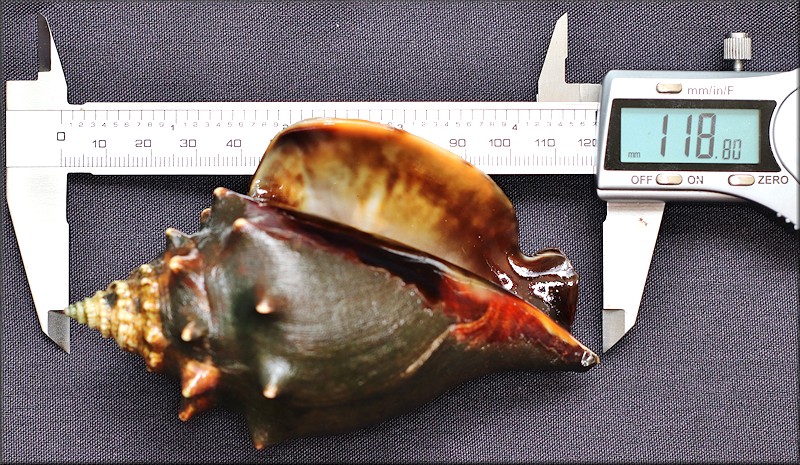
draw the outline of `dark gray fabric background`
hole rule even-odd
[[[668,205],[637,325],[595,368],[586,374],[531,372],[502,373],[473,380],[402,416],[350,434],[294,440],[259,452],[253,449],[242,417],[220,408],[183,423],[176,418],[180,395],[177,381],[145,371],[143,360],[73,323],[72,354],[64,354],[40,332],[6,206],[3,201],[2,338],[2,434],[4,462],[275,462],[429,461],[604,462],[796,462],[798,458],[798,236],[770,211],[746,204]],[[6,80],[36,78],[35,11],[43,11],[50,21],[66,74],[70,101],[317,100],[534,100],[540,67],[557,17],[570,12],[569,80],[597,83],[608,69],[721,69],[721,40],[728,30],[750,31],[755,49],[750,71],[785,71],[798,67],[798,8],[796,2],[516,2],[339,2],[6,4],[3,11],[3,68]],[[216,185],[244,192],[248,177],[98,177],[79,175],[70,177],[68,219],[71,225],[70,299],[85,297],[160,253],[166,226],[193,233]],[[556,245],[569,254],[583,278],[575,335],[596,351],[601,349],[601,226],[606,213],[589,176],[496,176],[496,180],[517,206],[525,251]]]

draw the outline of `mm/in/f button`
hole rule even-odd
[[[680,185],[682,182],[682,176],[679,174],[658,174],[656,177],[657,184],[662,185]]]
[[[754,176],[746,174],[740,174],[734,175],[729,176],[728,181],[731,186],[748,186],[753,185],[755,181]]]
[[[663,93],[674,94],[681,93],[682,89],[682,85],[679,83],[658,83],[656,86],[656,91],[659,93]]]

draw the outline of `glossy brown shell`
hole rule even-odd
[[[386,237],[436,256],[493,281],[540,308],[568,329],[574,320],[578,289],[578,276],[567,257],[557,249],[543,249],[530,258],[520,251],[518,223],[513,205],[492,179],[459,157],[427,141],[402,130],[367,121],[326,118],[307,120],[287,128],[273,140],[263,157],[250,185],[250,195],[259,201],[277,204],[348,225],[366,232]]]

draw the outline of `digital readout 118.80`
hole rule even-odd
[[[625,107],[621,109],[620,134],[620,161],[624,163],[704,163],[757,164],[759,160],[759,110],[753,109],[673,108],[653,108]]]

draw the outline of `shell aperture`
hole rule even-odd
[[[578,277],[567,257],[557,249],[545,249],[530,257],[523,254],[519,247],[518,221],[512,204],[492,179],[459,157],[427,141],[402,130],[366,121],[331,119],[311,119],[288,128],[270,144],[252,180],[249,194],[260,201],[275,203],[349,225],[361,230],[390,238],[449,261],[497,283],[540,308],[567,329],[573,324],[578,292]]]
[[[181,380],[182,405],[179,415],[182,421],[218,404],[238,410],[245,416],[257,447],[301,436],[342,432],[369,425],[419,406],[465,380],[491,372],[522,369],[586,371],[600,359],[547,314],[552,309],[509,292],[492,276],[476,271],[418,246],[416,241],[363,228],[357,219],[353,224],[261,195],[256,198],[217,188],[210,211],[203,213],[200,231],[190,236],[168,228],[165,254],[133,271],[128,279],[113,282],[108,288],[67,308],[64,313],[114,339],[123,349],[141,354],[150,370],[167,372]],[[261,166],[277,166],[268,158],[294,129],[290,127],[273,142]],[[312,137],[314,130],[327,131],[326,122],[299,124]],[[288,190],[301,186],[306,197],[314,193],[306,184],[286,184]],[[313,157],[290,161],[305,170]],[[380,219],[382,208],[370,213]],[[505,243],[516,244],[516,236]]]

